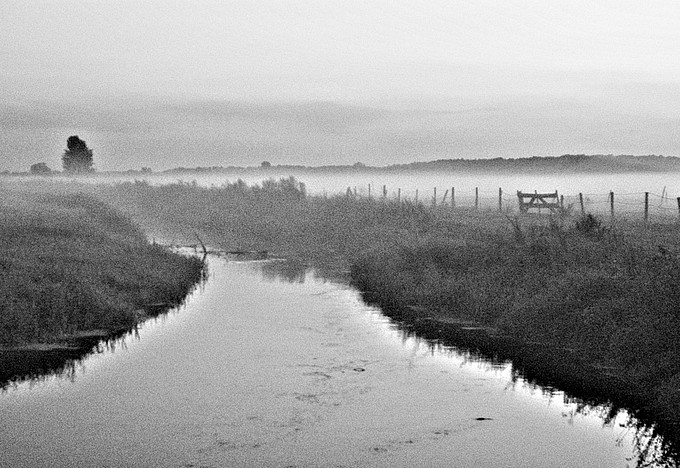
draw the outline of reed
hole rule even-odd
[[[125,216],[93,197],[79,194],[70,195],[14,193],[4,192],[0,209],[0,347],[51,341],[65,335],[70,335],[89,330],[117,331],[132,326],[143,316],[152,312],[153,304],[178,304],[201,277],[202,264],[198,260],[177,255],[160,246],[148,243],[144,234]]]

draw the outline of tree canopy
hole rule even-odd
[[[94,172],[93,165],[93,150],[88,148],[86,142],[82,140],[76,135],[74,136],[70,136],[67,140],[67,149],[62,157],[63,167],[65,172],[76,173],[81,173]]]

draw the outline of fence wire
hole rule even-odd
[[[396,189],[381,185],[369,186],[350,186],[343,195],[361,198],[370,198],[377,201],[396,201],[417,203],[426,207],[465,209],[475,209],[485,211],[499,210],[505,213],[516,213],[520,212],[517,190],[479,188],[473,189],[458,189],[454,186],[423,189]],[[574,214],[591,213],[596,215],[643,219],[649,221],[657,221],[680,220],[680,197],[672,197],[665,186],[662,193],[652,192],[614,192],[612,201],[612,191],[582,193],[558,194],[557,200],[562,206],[562,211]],[[550,213],[550,209],[542,208],[540,213]],[[530,212],[538,211],[535,207]],[[556,192],[538,192],[542,193],[558,193]]]

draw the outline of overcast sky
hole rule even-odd
[[[266,159],[275,164],[350,164],[358,160],[377,165],[443,158],[516,157],[570,153],[680,154],[680,23],[680,2],[598,1],[408,1],[335,0],[161,1],[18,1],[0,0],[0,142],[3,158],[0,169],[21,170],[40,160],[57,169],[67,137],[77,133],[95,152],[95,167],[103,171],[148,166],[158,169],[180,166],[252,165]]]

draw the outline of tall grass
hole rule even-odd
[[[167,304],[178,303],[201,277],[201,261],[176,255],[157,245],[150,245],[142,231],[127,218],[97,199],[86,195],[31,194],[3,191],[0,204],[0,347],[51,340],[62,335],[95,329],[113,331],[132,326],[152,304],[163,303]]]

